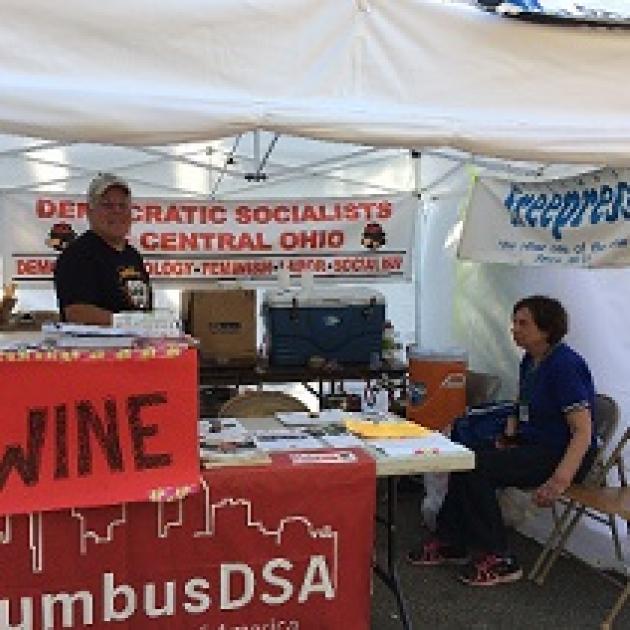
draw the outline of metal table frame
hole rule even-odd
[[[401,585],[398,569],[399,558],[398,541],[398,483],[401,477],[429,472],[440,472],[468,470],[474,468],[475,462],[474,453],[464,447],[459,447],[459,453],[455,455],[445,455],[438,457],[429,455],[397,460],[385,459],[369,449],[375,458],[377,479],[383,479],[387,484],[387,499],[386,516],[382,517],[376,514],[376,521],[385,525],[387,533],[386,558],[384,564],[375,561],[373,568],[376,575],[393,593],[399,610],[402,625],[405,630],[412,630],[413,626],[408,607]],[[273,417],[264,419],[240,419],[246,427],[252,423],[258,428],[275,428],[280,424]]]
[[[370,381],[385,377],[390,380],[399,382],[402,396],[406,396],[407,372],[407,364],[402,362],[384,363],[379,368],[372,368],[364,364],[346,364],[333,369],[321,368],[317,369],[306,366],[273,366],[260,362],[254,365],[242,365],[220,364],[201,358],[199,364],[199,382],[201,388],[252,385],[262,386],[264,384],[301,383],[321,401],[326,392],[326,386],[329,393],[334,393],[337,385],[343,386],[343,381]],[[316,384],[316,389],[311,385]]]

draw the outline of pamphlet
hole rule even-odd
[[[327,435],[320,438],[325,444],[333,448],[365,448],[365,442],[356,436],[348,433],[341,435]]]
[[[228,441],[241,439],[249,434],[240,421],[234,418],[201,417],[199,421],[199,438],[219,441]]]
[[[316,412],[280,412],[276,413],[276,417],[284,426],[307,426],[321,424],[327,424],[335,423],[342,424],[347,413],[340,409],[329,409]]]
[[[364,438],[409,438],[429,436],[434,432],[415,423],[409,422],[393,416],[383,417],[372,420],[356,420],[352,418],[346,419],[345,425],[348,430]]]
[[[365,447],[365,443],[358,437],[348,432],[346,428],[340,424],[323,424],[310,427],[302,427],[302,430],[313,437],[318,439],[325,445],[335,448],[352,448],[356,447],[361,448]]]
[[[201,464],[203,468],[210,468],[219,466],[252,465],[259,465],[271,463],[271,458],[267,453],[260,449],[254,440],[248,434],[241,437],[235,437],[234,439],[212,438],[202,438],[200,441],[200,454]]]
[[[263,429],[255,430],[251,432],[258,446],[265,451],[283,451],[313,449],[322,449],[323,443],[318,439],[301,430],[285,428],[287,429]]]
[[[298,452],[289,454],[290,459],[292,464],[296,465],[315,464],[319,465],[324,464],[348,464],[357,462],[357,457],[353,452],[340,450],[332,452],[312,452],[302,453]]]

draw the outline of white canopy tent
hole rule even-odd
[[[566,302],[574,318],[570,341],[587,355],[598,378],[598,387],[621,400],[626,423],[630,409],[622,312],[627,309],[618,286],[628,277],[625,271],[546,272],[485,265],[456,264],[453,238],[467,175],[455,165],[475,161],[492,166],[496,163],[462,153],[552,163],[630,165],[630,85],[624,80],[630,40],[626,31],[550,27],[507,20],[462,6],[417,0],[275,0],[259,3],[243,0],[86,3],[6,0],[0,24],[0,132],[50,141],[34,150],[28,140],[4,137],[0,151],[0,190],[43,188],[82,192],[93,171],[116,168],[129,177],[137,194],[170,192],[248,197],[277,194],[281,185],[322,189],[324,180],[340,194],[385,188],[425,189],[430,213],[424,222],[422,338],[433,344],[459,343],[469,347],[474,367],[504,366],[508,394],[515,358],[506,327],[513,298],[532,291],[554,293]],[[320,146],[309,161],[274,164],[277,154],[264,158],[276,133],[356,144],[339,150],[337,164],[327,163]],[[414,182],[409,153],[399,148],[432,151],[448,158],[424,169],[421,183]],[[242,170],[255,174],[263,161],[270,176],[266,182],[243,182]],[[254,129],[268,133],[247,135],[248,151],[238,146],[237,138]],[[203,143],[175,149],[157,146],[185,142]],[[354,153],[362,175],[342,156]],[[392,148],[385,159],[371,147]],[[174,165],[164,178],[164,157]],[[537,166],[503,166],[512,172]],[[98,147],[71,143],[103,143]]]
[[[181,0],[92,3],[6,0],[3,4],[0,28],[0,128],[2,132],[50,139],[144,145],[222,138],[255,129],[328,140],[381,146],[414,148],[446,146],[509,159],[612,164],[630,163],[630,121],[627,115],[630,87],[624,79],[630,44],[627,32],[533,25],[482,13],[472,7],[418,0],[270,0],[266,2]]]

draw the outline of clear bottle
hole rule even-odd
[[[400,334],[398,331],[394,331],[393,354],[393,358],[395,362],[404,363],[406,360],[406,355],[403,342]]]
[[[382,344],[382,358],[386,361],[390,361],[394,359],[395,355],[395,332],[392,323],[388,320],[386,320],[383,327]]]
[[[270,346],[269,337],[266,331],[263,334],[261,342],[258,349],[257,358],[257,363],[260,365],[267,363],[269,359],[270,350]]]

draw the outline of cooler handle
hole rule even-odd
[[[362,309],[362,314],[364,318],[364,319],[368,319],[372,317],[373,312],[376,305],[376,297],[372,296],[370,299],[369,305]]]
[[[289,315],[289,319],[292,321],[297,321],[299,318],[299,314],[298,301],[296,297],[292,297],[292,305],[291,310]]]

